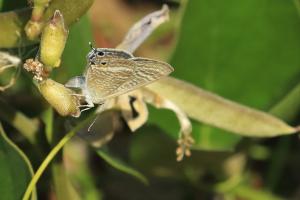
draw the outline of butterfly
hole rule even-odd
[[[130,53],[123,50],[108,48],[97,48],[91,47],[91,51],[87,55],[87,67],[85,73],[81,76],[77,76],[70,79],[65,85],[67,87],[81,89],[82,94],[87,104],[83,106],[87,108],[82,110],[85,110],[94,107],[94,104],[102,104],[107,100],[129,92],[151,83],[169,74],[175,69],[167,63],[151,59],[139,57],[135,57]]]

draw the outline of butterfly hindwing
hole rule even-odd
[[[136,57],[128,60],[134,61],[134,70],[130,78],[122,84],[115,90],[113,94],[110,95],[106,97],[109,98],[123,94],[133,90],[151,83],[169,74],[173,71],[173,68],[168,64],[164,62],[154,60],[150,59]]]

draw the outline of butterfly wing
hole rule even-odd
[[[164,76],[166,76],[173,71],[173,68],[168,64],[164,62],[144,58],[116,59],[108,59],[102,58],[97,67],[90,66],[87,71],[86,76],[86,82],[88,91],[91,98],[94,103],[98,103],[108,98],[112,98],[131,91],[140,87],[148,84]],[[102,67],[100,63],[106,63]]]
[[[170,74],[174,69],[167,63],[150,59],[135,57],[137,58],[128,59],[134,62],[134,70],[130,78],[129,78],[122,84],[111,94],[107,96],[106,97],[106,98],[110,98],[121,95],[151,83],[161,78]]]
[[[119,86],[123,84],[130,79],[134,71],[134,62],[127,59],[123,59],[121,58],[117,59],[113,59],[106,57],[100,60],[96,65],[90,65],[87,69],[85,76],[86,76],[86,88],[88,92],[91,99],[94,103],[98,103],[104,100],[109,96],[113,94],[119,87]]]

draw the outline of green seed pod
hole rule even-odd
[[[31,18],[27,23],[25,27],[25,32],[29,40],[37,40],[40,34],[45,23],[41,20],[44,14],[45,8],[48,7],[50,0],[33,0],[33,7],[32,11]]]
[[[44,24],[40,22],[32,21],[31,20],[29,21],[28,22],[25,27],[25,32],[29,40],[36,40],[38,37]]]
[[[56,10],[53,17],[50,21],[45,27],[42,33],[40,48],[40,60],[45,66],[52,67],[57,67],[60,65],[61,57],[62,54],[64,49],[68,34],[68,32],[65,28],[64,21],[63,17],[59,10]]]
[[[42,17],[46,8],[48,7],[50,0],[33,0],[33,8],[32,12],[31,21],[40,21],[40,20]]]
[[[39,88],[40,92],[43,96],[48,102],[60,115],[64,116],[68,116],[79,117],[80,113],[79,107],[80,103],[79,98],[73,94],[75,94],[76,93],[72,90],[67,88],[63,85],[57,82],[50,79],[46,79],[46,80],[39,83]]]
[[[298,127],[292,127],[276,117],[261,111],[244,106],[228,100],[204,90],[201,89],[189,83],[171,77],[167,77],[147,86],[147,88],[160,95],[172,101],[184,111],[185,111],[188,116],[194,119],[207,124],[233,132],[240,135],[255,137],[272,137],[282,135],[292,134],[300,130]]]

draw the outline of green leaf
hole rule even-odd
[[[112,155],[107,151],[102,149],[95,149],[96,153],[109,164],[116,169],[120,171],[128,174],[134,177],[143,183],[147,185],[148,185],[148,181],[146,177],[141,173],[135,169],[129,166],[124,162],[118,158]]]
[[[299,18],[293,1],[249,0],[244,1],[232,0],[226,1],[204,0],[202,1],[188,1],[184,17],[182,21],[181,34],[171,62],[175,69],[174,76],[188,81],[200,87],[242,104],[255,108],[267,111],[285,95],[295,85],[300,63],[299,57],[300,49],[300,33]],[[198,123],[192,123],[197,147],[208,149],[232,149],[240,137],[229,132]],[[159,121],[165,116],[156,114],[155,121]],[[167,124],[175,124],[173,120]]]
[[[24,8],[28,6],[28,1],[24,0],[9,0],[11,1],[4,0],[0,0],[0,11],[2,12],[14,10]]]
[[[55,70],[60,72],[56,73],[57,80],[61,80],[65,81],[74,76],[83,74],[86,64],[86,56],[90,49],[89,42],[93,41],[92,40],[92,35],[90,22],[87,16],[85,15],[77,23],[73,25],[69,31],[69,34],[65,49],[62,58],[61,70]]]
[[[270,110],[270,113],[283,119],[287,121],[293,121],[297,117],[300,110],[299,97],[300,99],[300,83],[298,83],[285,97]]]
[[[21,199],[24,192],[33,174],[33,170],[31,166],[30,162],[24,153],[7,137],[3,129],[1,123],[0,126],[0,183],[0,189],[1,199],[12,200]],[[36,199],[35,191],[32,196],[32,199]]]
[[[25,137],[32,143],[35,143],[35,138],[38,128],[38,120],[36,119],[31,119],[29,118],[21,112],[12,107],[12,106],[5,101],[4,100],[0,100],[0,118],[8,123],[16,129]]]
[[[279,197],[265,189],[261,188],[255,188],[250,184],[247,176],[235,176],[221,183],[217,184],[215,188],[216,192],[223,194],[225,199],[234,199],[238,198],[250,200],[266,200],[264,199],[273,200],[281,200],[283,199]]]
[[[53,110],[53,109],[54,108],[50,107],[42,114],[42,119],[45,124],[45,133],[48,143],[54,142],[53,141],[53,113],[54,115]]]
[[[155,93],[168,99],[174,103],[191,117],[191,118],[214,126],[243,136],[258,137],[271,137],[288,134],[292,134],[298,131],[298,129],[287,124],[283,121],[267,113],[238,104],[206,91],[184,81],[170,77],[166,77],[146,87],[155,92]]]
[[[66,199],[79,200],[81,199],[79,194],[78,192],[72,184],[71,181],[68,176],[65,168],[63,163],[61,162],[57,162],[53,163],[51,167],[52,167],[53,183],[57,200],[64,200]]]

